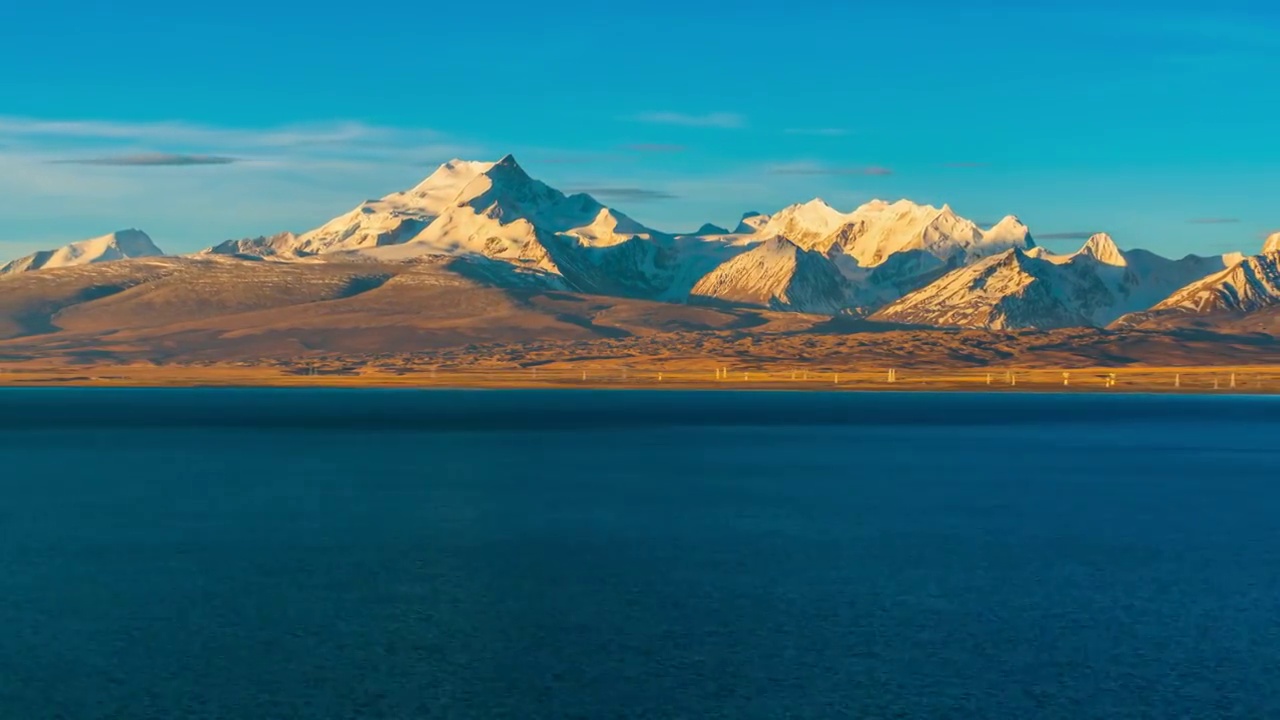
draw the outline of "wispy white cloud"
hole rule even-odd
[[[643,153],[680,153],[686,151],[687,147],[683,145],[675,144],[645,143],[638,143],[623,146],[624,150]]]
[[[624,162],[628,159],[620,154],[559,152],[545,155],[523,155],[519,158],[522,166],[531,171],[540,166],[549,165],[596,165],[613,164]]]
[[[84,140],[120,140],[213,145],[235,145],[243,147],[285,147],[332,144],[344,144],[405,135],[440,137],[440,133],[429,129],[406,129],[375,126],[353,121],[343,121],[328,123],[298,124],[266,128],[230,128],[171,121],[147,122],[92,120],[66,120],[0,116],[0,137],[21,138],[66,138]]]
[[[727,112],[718,112],[706,114],[693,114],[678,112],[663,111],[659,112],[646,112],[631,116],[629,120],[642,123],[691,127],[734,129],[744,127],[746,123],[746,118],[740,114]]]
[[[603,201],[642,202],[674,199],[678,196],[666,191],[648,188],[601,186],[588,186],[573,188],[565,191],[571,193],[585,193]]]
[[[1093,231],[1057,231],[1059,232],[1039,233],[1035,233],[1034,237],[1039,240],[1086,240],[1092,237],[1097,232]]]
[[[220,127],[179,122],[124,122],[97,120],[55,120],[0,116],[0,147],[5,151],[44,155],[49,162],[86,162],[127,166],[191,166],[231,160],[303,165],[336,161],[396,164],[440,160],[472,152],[479,148],[453,142],[433,129],[389,127],[348,121],[256,128]]]
[[[780,175],[836,175],[859,176],[885,176],[892,175],[894,171],[890,168],[879,166],[830,166],[807,162],[798,162],[771,166],[766,169],[769,174]]]

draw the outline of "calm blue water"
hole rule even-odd
[[[1280,402],[1271,399],[1005,395],[193,390],[0,390],[0,718],[273,718],[568,717],[1253,718],[1280,717]]]

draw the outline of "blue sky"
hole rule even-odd
[[[512,151],[531,174],[565,190],[601,189],[602,200],[659,229],[686,230],[820,196],[843,210],[875,197],[949,204],[980,223],[1015,213],[1051,248],[1073,247],[1089,232],[1107,230],[1125,247],[1145,247],[1170,255],[1256,249],[1264,232],[1280,228],[1280,135],[1275,128],[1280,72],[1280,11],[1263,2],[1150,2],[1078,0],[1040,9],[1007,0],[749,3],[745,7],[695,0],[619,4],[598,2],[372,3],[334,7],[236,0],[209,3],[46,1],[0,7],[0,258],[128,227],[141,227],[171,252],[192,251],[228,238],[309,229],[369,198],[410,186],[452,156],[493,159]]]

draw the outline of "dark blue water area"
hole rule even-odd
[[[1280,718],[1280,401],[1249,397],[564,391],[148,390],[0,390],[0,718],[755,718]]]

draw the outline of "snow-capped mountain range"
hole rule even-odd
[[[1180,319],[1209,316],[1248,314],[1280,307],[1280,232],[1267,238],[1262,254],[1241,259],[1222,270],[1185,285],[1148,309],[1120,319],[1121,325],[1137,325],[1153,322],[1176,322]]]
[[[1038,247],[1026,251],[1014,248],[953,271],[936,282],[911,293],[877,312],[874,318],[912,324],[1010,329],[1109,325],[1124,315],[1146,309],[1187,284],[1239,262],[1238,256],[1201,257],[1193,255],[1174,261],[1143,250],[1121,251],[1110,236],[1102,233],[1091,236],[1078,252],[1059,256]]]
[[[305,233],[223,243],[205,252],[254,256],[271,260],[291,260],[346,253],[385,261],[444,254],[499,260],[570,290],[672,301],[718,301],[820,313],[863,312],[888,302],[955,267],[1008,248],[1034,246],[1026,227],[1011,216],[987,231],[956,215],[949,207],[937,208],[901,201],[892,204],[876,201],[844,214],[819,199],[787,207],[772,215],[748,213],[733,233],[708,224],[692,235],[674,235],[653,230],[583,194],[567,195],[529,177],[510,155],[494,163],[450,161],[413,189],[366,202],[320,227]]]
[[[582,193],[567,195],[529,176],[510,155],[495,162],[450,161],[413,188],[368,201],[310,231],[225,241],[200,253],[269,262],[308,263],[331,261],[410,262],[443,255],[507,269],[495,276],[519,285],[674,302],[730,304],[818,314],[856,314],[896,323],[1002,329],[1106,325],[1149,312],[1245,312],[1280,304],[1280,232],[1267,239],[1262,255],[1167,258],[1142,250],[1121,250],[1108,234],[1093,235],[1076,253],[1057,255],[1037,246],[1027,226],[1012,214],[986,229],[958,215],[949,207],[876,200],[844,213],[818,199],[786,207],[773,214],[747,213],[732,232],[708,223],[691,235],[669,234],[652,229]],[[129,230],[18,259],[0,268],[4,274],[162,255],[144,232]]]

